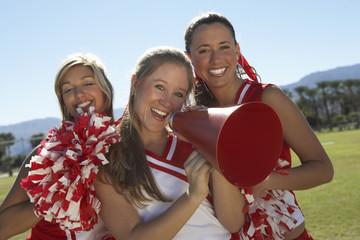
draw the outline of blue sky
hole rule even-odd
[[[107,0],[103,1],[87,0],[30,0],[0,0],[1,5],[0,12],[0,125],[9,125],[37,118],[54,117],[61,117],[53,85],[57,68],[65,57],[74,52],[90,52],[96,54],[104,63],[115,90],[114,108],[124,107],[128,96],[130,79],[132,73],[138,59],[147,48],[162,45],[172,46],[184,50],[184,32],[189,22],[201,12],[216,11],[225,15],[233,23],[241,50],[251,65],[255,67],[264,82],[269,82],[280,85],[296,82],[306,75],[318,71],[360,63],[360,0],[304,0],[300,1],[280,0],[232,0],[216,1],[210,0],[198,1],[194,0],[168,1],[124,1]]]

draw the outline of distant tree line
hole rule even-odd
[[[14,173],[12,171],[14,167],[20,167],[22,163],[26,156],[26,155],[19,154],[21,155],[12,155],[10,151],[10,147],[17,141],[12,133],[0,133],[0,172],[8,172],[11,177]],[[28,140],[33,148],[39,145],[40,143],[45,137],[43,133],[38,133],[40,134],[35,134],[30,137],[32,138],[28,139]]]
[[[298,96],[297,96],[295,100],[293,99],[308,121],[314,130],[319,130],[328,129],[332,132],[335,127],[338,130],[350,129],[354,128],[358,129],[360,124],[360,79],[350,79],[342,81],[322,81],[317,83],[315,88],[310,88],[306,86],[299,86],[294,89]],[[291,97],[293,96],[285,89],[284,91]]]

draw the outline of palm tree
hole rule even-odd
[[[30,143],[32,147],[33,148],[37,147],[40,143],[45,137],[43,133],[38,133],[40,134],[33,134],[30,139]]]
[[[12,174],[12,162],[13,162],[10,157],[10,146],[14,144],[14,139],[15,139],[12,133],[0,133],[0,156],[1,164],[3,164],[8,167],[7,168],[10,174]]]
[[[342,88],[344,92],[344,96],[343,97],[345,114],[347,115],[349,122],[354,122],[356,123],[355,127],[358,128],[360,124],[359,109],[360,111],[360,96],[359,98],[360,90],[360,80],[358,79],[349,79],[342,82]]]
[[[282,89],[287,96],[291,99],[293,98],[293,95],[291,91],[287,89]]]
[[[329,100],[328,87],[328,81],[322,81],[315,84],[317,85],[317,86],[320,90],[321,95],[321,99],[324,111],[325,111],[326,118],[330,131],[332,131],[333,127],[332,120],[331,122],[331,117],[328,105]]]
[[[357,111],[356,106],[354,106],[353,102],[355,99],[355,94],[354,90],[355,80],[351,79],[349,79],[342,82],[342,86],[344,93],[343,99],[344,103],[344,109],[346,113],[347,114],[353,111]]]
[[[304,86],[299,86],[295,88],[294,89],[298,95],[298,97],[296,101],[296,103],[299,108],[303,113],[307,111],[308,105],[307,107],[306,99],[304,95],[304,94],[308,89],[308,87]]]
[[[339,114],[344,113],[343,104],[342,92],[340,90],[341,85],[341,81],[330,81],[329,83],[328,81],[328,86],[330,93],[329,95],[331,96],[329,99],[331,103],[332,109],[332,113],[337,113]]]
[[[309,105],[309,110],[310,108],[312,112],[315,119],[315,126],[316,128],[320,128],[320,125],[319,110],[317,95],[318,97],[318,89],[314,88],[310,89],[308,88],[304,90],[306,91],[305,92],[309,100],[308,99]]]
[[[8,155],[7,156],[3,156],[1,160],[3,164],[4,163],[7,167],[7,170],[9,174],[9,176],[12,176],[13,174],[12,168],[15,160],[15,157]]]
[[[14,140],[15,138],[13,134],[11,133],[0,133],[0,158],[5,155],[10,155],[10,146],[14,144]]]

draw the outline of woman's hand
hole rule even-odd
[[[193,151],[188,158],[184,165],[184,168],[186,172],[189,184],[189,188],[188,193],[189,196],[195,196],[204,199],[208,195],[209,191],[208,182],[209,184],[209,178],[212,167],[208,162],[208,161],[204,159],[200,153],[196,151]]]

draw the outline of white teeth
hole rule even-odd
[[[218,75],[224,73],[224,72],[226,68],[221,68],[219,69],[212,69],[208,71],[212,74]]]
[[[85,102],[78,105],[79,108],[82,108],[88,106],[90,103],[90,101],[86,102]]]
[[[167,114],[167,113],[154,108],[151,108],[151,110],[162,116],[166,116]]]

